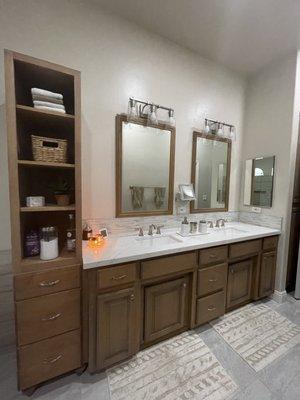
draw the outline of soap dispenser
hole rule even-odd
[[[188,235],[189,233],[189,223],[186,216],[185,215],[184,219],[181,224],[181,234],[184,235]]]

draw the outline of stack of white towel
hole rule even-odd
[[[36,88],[31,88],[32,97],[33,101],[34,108],[35,108],[54,111],[65,114],[66,113],[63,101],[63,95],[61,94],[52,92],[47,90]]]

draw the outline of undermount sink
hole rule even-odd
[[[147,245],[166,245],[178,243],[182,242],[183,241],[179,239],[172,235],[152,235],[154,236],[149,235],[147,236],[136,237],[135,240],[141,243],[143,243]]]

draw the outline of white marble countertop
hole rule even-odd
[[[175,229],[164,230],[161,235],[139,237],[135,235],[122,236],[112,235],[105,240],[102,246],[96,249],[92,249],[87,246],[87,242],[83,242],[83,268],[87,269],[133,261],[199,249],[248,240],[280,234],[280,230],[237,222],[226,223],[226,228],[218,228],[208,229],[208,234],[203,234],[195,236],[183,237],[177,234]]]

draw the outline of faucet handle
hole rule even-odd
[[[139,232],[138,235],[139,236],[144,236],[143,228],[141,227],[136,227],[135,230]]]
[[[209,228],[213,228],[214,227],[213,222],[214,221],[207,221],[208,226]]]
[[[157,234],[161,234],[161,228],[165,226],[163,225],[158,225],[156,228],[157,231],[156,232]]]

